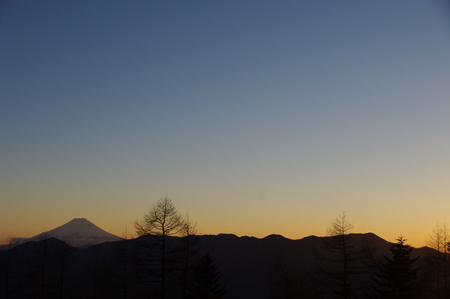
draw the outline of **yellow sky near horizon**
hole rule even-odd
[[[222,210],[224,214],[215,214],[198,211],[189,211],[190,219],[197,224],[197,230],[199,234],[209,234],[216,235],[222,233],[228,233],[240,236],[249,236],[261,238],[271,234],[278,234],[290,239],[300,239],[311,235],[326,236],[326,230],[334,219],[343,212],[328,211],[322,215],[314,214],[303,214],[301,219],[293,209],[284,211],[273,209],[270,215],[254,212],[251,217],[229,212],[225,206]],[[122,236],[126,233],[136,236],[133,221],[142,217],[145,211],[143,210],[140,214],[126,220],[118,215],[114,217],[94,214],[70,216],[60,215],[52,217],[39,217],[23,214],[25,218],[7,222],[4,217],[0,222],[3,229],[0,239],[1,244],[7,243],[8,236],[27,238],[60,226],[75,218],[85,218],[105,230],[118,236]],[[425,221],[418,219],[412,222],[406,215],[386,215],[382,217],[377,217],[378,223],[371,223],[370,212],[366,214],[352,215],[351,210],[346,210],[346,214],[349,220],[355,227],[351,233],[374,233],[389,242],[394,242],[398,236],[403,235],[413,247],[419,247],[426,246],[430,236],[438,223],[445,223],[445,220]],[[393,226],[390,217],[395,217],[399,224]]]

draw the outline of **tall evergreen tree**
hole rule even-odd
[[[407,240],[400,236],[396,239],[398,243],[392,243],[389,249],[393,256],[389,257],[385,256],[383,261],[380,264],[379,272],[376,276],[375,280],[378,284],[375,289],[376,293],[378,294],[378,298],[418,298],[420,295],[420,290],[417,283],[418,277],[418,272],[420,268],[414,266],[419,257],[412,258],[411,253],[413,249],[410,245],[406,244]]]
[[[205,253],[200,259],[194,268],[194,277],[193,282],[189,290],[189,297],[193,299],[220,299],[226,292],[226,286],[220,286],[219,281],[220,277],[218,269],[209,253]]]

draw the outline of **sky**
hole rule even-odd
[[[261,238],[274,233],[296,240],[311,235],[323,236],[333,220],[345,211],[356,233],[372,232],[389,241],[402,234],[412,246],[423,246],[438,223],[450,223],[450,6],[439,0],[356,1],[5,1],[0,7],[0,244],[9,236],[30,237],[63,224],[75,218],[85,218],[112,234],[134,233],[134,223],[160,198],[170,197],[181,214],[189,213],[200,234],[230,233]]]

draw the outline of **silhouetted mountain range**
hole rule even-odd
[[[60,286],[64,286],[67,297],[76,290],[76,294],[87,294],[92,291],[89,282],[90,276],[103,274],[103,280],[97,286],[100,293],[100,285],[108,286],[107,280],[116,281],[115,272],[120,266],[118,260],[118,248],[124,244],[132,251],[145,243],[150,249],[154,241],[152,237],[142,237],[135,239],[110,242],[94,245],[84,249],[71,246],[73,240],[97,239],[102,240],[121,239],[100,229],[85,219],[76,219],[58,228],[48,232],[48,236],[70,236],[70,245],[53,237],[36,241],[32,240],[14,247],[11,251],[10,267],[13,274],[11,280],[11,290],[20,297],[25,294],[25,289],[29,293],[33,293],[38,289],[39,271],[44,271],[42,267],[45,263],[44,256],[47,256],[47,269],[54,269],[46,276],[49,281],[54,280],[54,285],[58,284],[58,272],[62,262],[65,263],[64,284],[60,282]],[[271,264],[275,257],[279,258],[299,275],[307,278],[317,271],[317,263],[316,252],[323,249],[323,240],[328,237],[309,236],[298,240],[291,240],[279,235],[270,235],[261,239],[253,237],[240,237],[230,234],[196,236],[198,243],[199,252],[197,256],[207,252],[213,257],[220,273],[220,285],[227,285],[227,292],[224,298],[267,298],[271,284],[270,280],[272,269]],[[365,245],[369,244],[373,248],[377,248],[376,255],[380,257],[387,254],[390,243],[374,234],[351,234],[347,236],[354,244]],[[102,290],[105,298],[118,297],[120,292],[112,289],[107,292]],[[423,255],[428,248],[424,247],[413,251],[413,256]],[[168,237],[168,244],[177,244],[181,239],[177,237]],[[61,291],[62,287],[53,287],[48,283],[49,293]],[[371,279],[361,274],[361,284],[370,283]],[[5,261],[7,251],[0,251],[0,260]],[[308,280],[308,285],[319,284]],[[72,230],[74,228],[81,229],[78,233]],[[112,283],[116,288],[119,283]],[[96,298],[102,298],[99,293]],[[31,273],[35,273],[35,279]]]

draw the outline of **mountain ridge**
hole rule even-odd
[[[198,251],[197,258],[207,252],[211,255],[220,272],[220,285],[227,285],[227,292],[223,299],[266,298],[270,290],[271,264],[276,257],[291,269],[295,270],[297,274],[307,279],[308,283],[313,283],[314,276],[317,269],[317,259],[315,255],[315,249],[324,250],[323,241],[329,237],[308,236],[297,240],[288,239],[280,235],[270,235],[264,238],[260,238],[244,236],[240,237],[232,234],[220,234],[218,235],[199,235],[197,239],[198,243]],[[148,248],[157,240],[150,236],[143,236],[117,242],[106,242],[87,247],[69,248],[74,246],[49,236],[48,238],[22,244],[13,248],[16,257],[33,257],[38,260],[43,249],[53,247],[56,252],[60,251],[61,245],[66,246],[75,255],[70,259],[78,261],[73,263],[71,270],[73,277],[83,278],[90,273],[86,271],[94,261],[102,261],[111,266],[117,257],[117,249]],[[355,233],[348,235],[350,240],[357,246],[369,244],[375,246],[376,253],[375,257],[382,259],[384,255],[389,255],[389,247],[391,243],[373,233]],[[430,249],[426,247],[414,248],[411,256],[425,256],[425,251]],[[171,236],[167,238],[167,245],[174,246],[180,241],[181,237]],[[368,284],[374,282],[369,273],[365,273],[360,277]],[[17,259],[25,264],[23,269],[26,269],[26,259]]]

